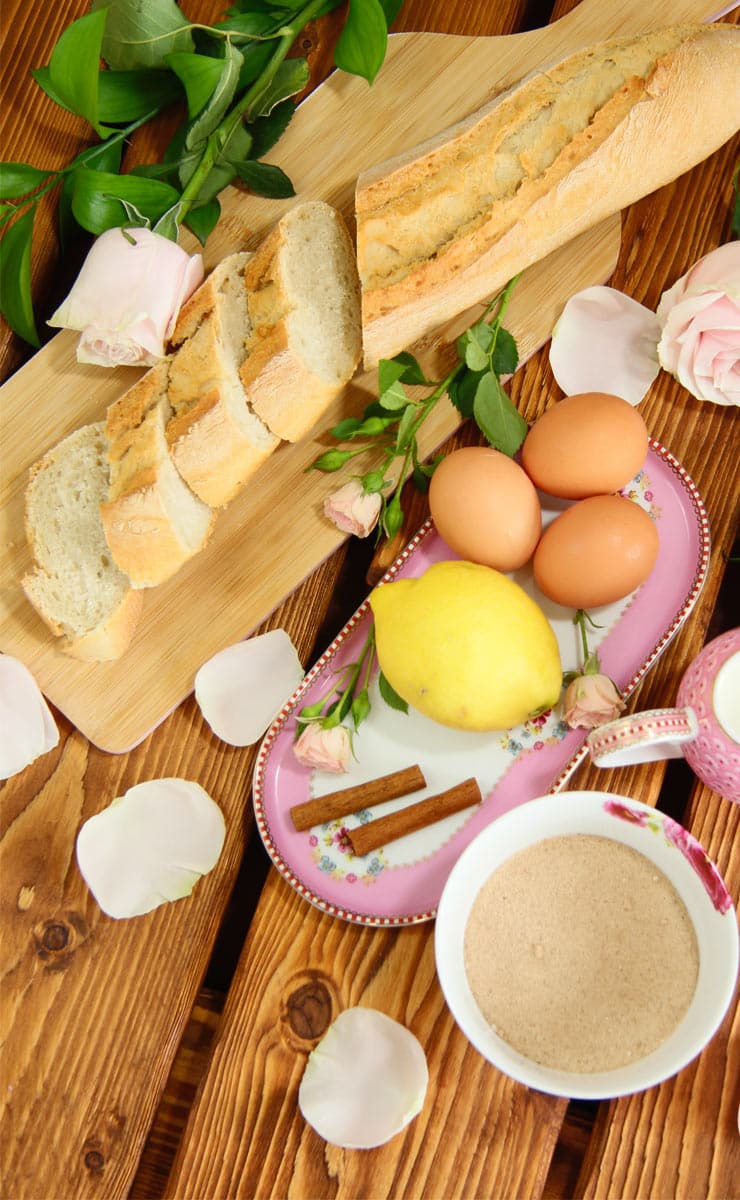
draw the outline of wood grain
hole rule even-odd
[[[29,466],[69,431],[103,416],[107,405],[141,373],[129,368],[108,372],[75,363],[76,334],[63,331],[0,390],[5,440],[4,482],[0,496],[0,579],[0,647],[30,667],[44,692],[95,745],[117,753],[133,746],[190,692],[196,670],[211,654],[246,635],[342,541],[343,535],[322,517],[322,501],[328,486],[325,476],[305,471],[323,449],[324,430],[360,410],[375,393],[375,373],[360,374],[331,407],[314,436],[295,446],[282,445],[261,469],[257,480],[221,515],[209,546],[166,584],[146,593],[143,619],[123,663],[82,664],[63,654],[23,595],[20,580],[31,564],[23,530],[23,499]],[[444,38],[429,34],[395,35],[376,87],[371,90],[359,78],[336,73],[305,100],[273,155],[290,162],[299,200],[317,196],[330,201],[352,222],[353,187],[359,171],[371,162],[416,143],[480,106],[498,89],[543,62],[607,34],[597,0],[584,0],[575,13],[557,25],[507,38]],[[568,295],[610,276],[619,252],[618,215],[528,270],[519,285],[508,318],[524,359],[545,342]],[[233,188],[222,194],[222,218],[207,245],[207,266],[236,249],[254,245],[285,208],[284,204],[250,197]],[[426,342],[419,356],[431,374],[449,360],[451,341],[472,319],[472,312],[452,321]],[[426,426],[419,445],[427,455],[459,424],[459,413],[444,403]],[[614,13],[614,29],[644,27],[644,5],[625,0]],[[141,698],[136,706],[125,705],[125,694],[133,685]],[[682,0],[692,11],[704,13],[702,0]],[[214,594],[218,604],[218,621],[210,620]],[[321,140],[326,128],[334,130],[330,143]],[[187,624],[191,634],[184,643],[180,631]]]
[[[740,1014],[737,994],[719,1030],[704,1052],[674,1078],[641,1094],[604,1104],[600,1110],[575,1193],[586,1200],[616,1200],[627,1195],[635,1200],[668,1196],[681,1200],[693,1200],[700,1195],[708,1200],[727,1200],[738,1195],[740,1176],[740,1141],[738,1137],[738,1108],[737,1081],[740,1076]],[[697,783],[684,821],[717,865],[733,897],[740,895],[740,806],[727,802]]]
[[[3,1007],[1,1164],[4,1194],[13,1200],[115,1199],[127,1195],[179,1045],[181,1065],[194,1046],[182,1037],[206,970],[227,982],[246,931],[252,925],[211,1065],[185,1135],[169,1194],[216,1200],[204,1181],[224,1188],[223,1195],[313,1198],[378,1196],[557,1198],[579,1194],[714,1197],[737,1195],[733,1114],[736,1109],[736,1024],[687,1071],[696,1073],[688,1089],[679,1078],[658,1104],[606,1106],[576,1192],[577,1161],[587,1130],[556,1143],[566,1105],[523,1090],[495,1073],[464,1043],[442,1006],[432,970],[430,930],[375,931],[346,926],[308,908],[272,870],[257,909],[249,873],[258,854],[248,798],[253,751],[230,749],[213,738],[190,698],[131,754],[111,757],[93,748],[58,714],[61,745],[2,787],[0,813],[5,869],[0,876]],[[133,922],[112,922],[99,913],[77,875],[73,846],[79,823],[139,779],[185,775],[200,781],[223,805],[230,833],[223,859],[190,899]],[[423,1114],[397,1140],[367,1156],[331,1150],[307,1128],[295,1110],[295,1094],[305,1054],[341,1004],[371,1002],[413,1027],[426,1043],[433,1079]],[[645,401],[652,433],[680,456],[706,498],[715,544],[710,577],[694,613],[636,696],[634,704],[671,702],[681,675],[706,636],[734,527],[738,450],[736,414],[694,401],[665,376]],[[728,237],[734,146],[627,212],[615,284],[651,304],[695,258]],[[82,124],[41,100],[26,71],[45,62],[62,26],[87,9],[87,0],[61,0],[39,19],[37,8],[8,0],[2,7],[4,54],[6,156],[61,164],[83,144]],[[265,623],[287,628],[304,663],[310,662],[344,623],[362,594],[371,548],[355,542],[334,552]],[[471,34],[505,33],[521,26],[525,5],[514,0],[492,7],[481,0],[405,0],[401,25]],[[683,793],[663,784],[663,769],[646,766],[622,773],[582,769],[574,786],[603,787],[682,808]],[[542,352],[516,374],[511,391],[528,415],[538,412],[557,394]],[[148,1176],[137,1181],[149,1197],[160,1196],[184,1117],[181,1106]],[[713,828],[726,856],[738,831],[722,817],[728,802],[707,796],[707,816],[693,830],[709,844]],[[40,222],[38,278],[60,288],[50,212]],[[331,36],[321,22],[312,33],[310,55],[320,76],[330,57]],[[214,0],[188,0],[190,16],[214,19]],[[21,356],[7,336],[0,349],[5,371]],[[120,704],[132,705],[137,693],[127,690]]]

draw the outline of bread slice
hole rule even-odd
[[[26,534],[35,566],[21,580],[26,595],[50,630],[61,639],[60,648],[75,658],[93,661],[117,659],[129,645],[142,609],[142,593],[133,590],[126,575],[117,568],[108,550],[100,518],[100,504],[107,494],[110,476],[103,422],[80,427],[50,450],[31,469],[25,497]]]
[[[277,436],[291,442],[302,438],[314,425],[354,373],[360,358],[361,344],[359,283],[353,246],[340,215],[330,206],[318,200],[295,205],[277,224],[248,263],[245,271],[251,331],[240,376],[253,410]]]
[[[398,352],[454,316],[498,291],[516,274],[588,228],[671,180],[713,152],[734,134],[740,123],[740,29],[721,24],[675,27],[617,39],[577,53],[546,70],[540,70],[461,123],[419,147],[361,174],[356,187],[357,249],[361,282],[365,366]]]
[[[227,504],[280,442],[251,410],[239,377],[239,369],[245,357],[245,344],[250,330],[244,272],[250,254],[243,252],[226,257],[214,270],[181,310],[171,343],[176,349],[170,365],[168,396],[173,410],[165,431],[174,463],[194,493],[212,508]]]
[[[151,587],[164,582],[207,543],[216,517],[211,509],[193,494],[180,476],[169,454],[165,430],[172,413],[167,394],[169,362],[166,358],[150,370],[109,409],[105,428],[110,466],[110,486],[107,500],[101,504],[101,517],[106,540],[114,560],[129,577],[135,588]]]

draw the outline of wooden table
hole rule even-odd
[[[446,1008],[435,975],[431,924],[381,931],[343,923],[309,906],[269,866],[253,822],[249,784],[256,750],[234,750],[214,738],[191,697],[131,753],[113,756],[97,750],[60,715],[61,744],[4,785],[2,796],[2,1192],[10,1200],[67,1200],[85,1197],[268,1198],[404,1198],[643,1197],[729,1198],[740,1195],[738,1018],[735,1006],[706,1050],[675,1078],[640,1095],[601,1104],[571,1103],[526,1089],[491,1068],[464,1039]],[[72,851],[79,824],[139,780],[170,775],[197,779],[224,807],[229,833],[220,863],[188,899],[132,921],[114,922],[101,914],[79,876]],[[413,1029],[427,1052],[431,1080],[424,1110],[406,1131],[378,1150],[352,1153],[326,1145],[299,1116],[296,1094],[307,1054],[337,1013],[355,1003],[378,1007]],[[680,459],[696,482],[708,509],[714,544],[708,578],[695,610],[630,703],[642,708],[672,703],[683,671],[707,639],[738,621],[728,601],[738,562],[729,565],[737,514],[737,412],[696,401],[663,372],[642,407],[651,433]],[[612,284],[649,305],[700,256],[729,238],[732,174],[740,149],[737,138],[691,172],[623,213],[622,252]],[[64,25],[87,9],[85,0],[65,0],[43,7],[7,0],[3,6],[4,158],[61,166],[85,143],[82,123],[42,99],[27,73],[45,62]],[[736,900],[740,895],[740,809],[700,785],[681,762],[605,772],[581,767],[569,785],[618,791],[658,805],[688,825],[718,864]],[[262,626],[286,628],[306,665],[326,646],[366,592],[372,547],[354,541],[337,550]],[[491,35],[544,24],[575,6],[504,1],[408,0],[395,28]],[[50,211],[42,214],[34,285],[50,312],[78,265],[60,271]],[[530,421],[543,407],[554,385],[542,350],[513,379],[511,394]],[[315,85],[327,74],[337,23],[332,17],[314,26],[305,41]],[[27,350],[5,331],[2,342],[3,378],[27,357]],[[192,18],[213,19],[220,5],[196,0],[185,5]],[[416,525],[424,515],[424,501],[409,497]],[[449,445],[476,440],[466,428]]]

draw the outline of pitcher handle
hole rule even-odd
[[[615,767],[681,757],[683,745],[693,740],[698,735],[698,717],[691,707],[654,709],[627,715],[592,730],[586,739],[592,761],[599,767]]]

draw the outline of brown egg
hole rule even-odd
[[[521,467],[506,455],[490,447],[466,447],[452,452],[443,459],[432,476],[429,494],[430,511],[437,530],[443,539],[461,558],[483,564],[503,572],[517,569],[531,558],[541,533],[541,511],[535,488]]]
[[[640,471],[647,455],[649,438],[643,417],[633,406],[618,396],[593,392],[569,396],[549,408],[532,426],[522,446],[522,462],[524,469],[538,488],[557,497],[575,499],[619,491]]]
[[[620,496],[604,495],[581,500],[569,507],[547,527],[536,549],[533,562],[535,582],[545,596],[559,604],[575,609],[596,607],[623,598],[644,582],[655,564],[659,547],[657,527],[647,512],[632,501]]]

